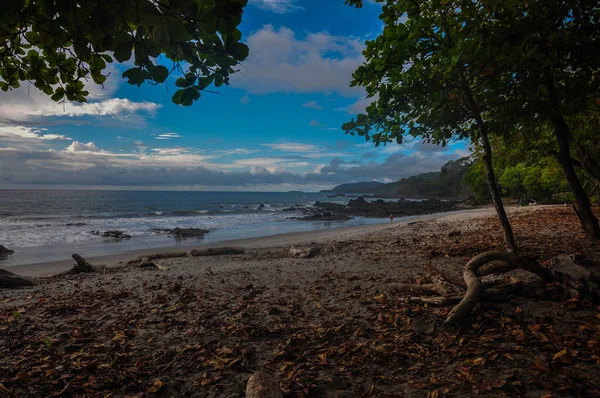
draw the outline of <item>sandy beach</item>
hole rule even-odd
[[[275,374],[286,397],[427,397],[489,395],[538,397],[556,394],[595,396],[600,392],[598,360],[600,353],[598,308],[586,301],[537,300],[515,296],[509,302],[481,304],[464,327],[447,332],[441,325],[452,306],[433,306],[403,302],[416,293],[397,288],[408,285],[418,287],[432,277],[426,268],[433,267],[459,278],[466,260],[483,251],[505,249],[492,208],[421,217],[392,224],[297,233],[219,243],[246,249],[244,254],[206,257],[188,257],[156,260],[167,270],[143,270],[125,261],[149,253],[141,251],[118,256],[87,259],[93,264],[105,263],[110,266],[108,273],[37,279],[38,285],[30,289],[0,291],[0,386],[17,396],[136,396],[244,397],[245,384],[252,372],[266,370]],[[510,208],[509,212],[523,256],[544,264],[559,253],[583,253],[593,265],[600,265],[599,248],[586,242],[572,209],[561,206]],[[68,269],[73,261],[18,267],[21,274],[39,277]],[[319,253],[313,258],[292,258],[288,250],[292,246],[316,247]],[[532,278],[519,271],[499,278]]]

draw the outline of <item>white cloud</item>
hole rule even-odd
[[[274,13],[283,14],[304,9],[304,8],[296,4],[298,2],[295,0],[250,0],[249,3],[263,9],[274,12]]]
[[[177,133],[164,133],[162,134],[157,134],[159,135],[153,134],[153,135],[156,140],[167,140],[179,138],[182,138],[182,136]]]
[[[233,76],[233,84],[238,87],[245,87],[250,93],[265,94],[276,92],[303,93],[336,93],[346,96],[360,96],[363,89],[348,87],[352,79],[352,74],[363,61],[362,52],[365,46],[361,40],[350,37],[332,35],[326,32],[310,33],[299,40],[291,29],[284,27],[276,29],[271,25],[266,25],[248,37],[247,43],[252,50],[249,57],[244,63],[244,72]]]
[[[325,125],[321,123],[317,120],[316,119],[312,119],[309,123],[309,126],[314,127],[325,127]]]
[[[260,145],[265,146],[271,149],[286,152],[302,153],[307,152],[316,152],[320,150],[316,145],[293,142],[286,142],[284,143],[262,144]]]
[[[235,149],[216,150],[214,153],[223,155],[228,156],[232,155],[251,154],[258,152],[258,150],[255,150],[243,148],[233,148]]]
[[[377,100],[377,97],[368,98],[364,97],[359,99],[355,102],[349,106],[344,108],[338,109],[337,110],[345,111],[347,113],[353,115],[361,113],[364,113],[369,105]]]
[[[84,103],[67,102],[62,104],[53,101],[47,96],[34,87],[29,87],[25,84],[18,88],[2,94],[2,102],[0,106],[0,119],[15,122],[38,120],[42,118],[57,117],[107,116],[116,117],[127,117],[131,115],[141,113],[154,115],[161,106],[160,104],[145,101],[141,102],[136,102],[123,98],[108,98],[114,93],[114,88],[103,90],[97,86],[89,84],[90,94],[89,98],[90,102]]]
[[[60,134],[47,134],[43,133],[48,130],[44,128],[36,128],[14,125],[8,125],[4,126],[0,125],[0,139],[6,139],[10,141],[25,139],[22,141],[35,140],[51,141],[56,140],[71,140],[71,138]]]
[[[248,94],[246,94],[240,98],[240,103],[244,105],[250,103],[250,98]]]
[[[73,139],[64,135],[56,134],[45,134],[38,137],[43,140],[70,140]]]
[[[82,143],[78,141],[73,141],[65,150],[65,152],[73,153],[80,152],[88,152],[97,153],[101,152],[99,148],[92,142],[88,142],[87,144]]]
[[[318,110],[322,110],[324,108],[315,100],[313,100],[303,104],[302,106],[306,108],[314,109]]]
[[[138,112],[145,112],[154,114],[162,105],[146,101],[140,102],[134,102],[125,98],[112,98],[107,100],[103,100],[98,102],[77,104],[73,103],[67,103],[63,105],[59,104],[54,104],[57,106],[48,106],[24,110],[23,114],[34,116],[92,116],[113,116],[123,114],[132,114]]]

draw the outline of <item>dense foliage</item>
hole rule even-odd
[[[572,157],[578,151],[582,159],[594,159],[577,135],[577,123],[600,110],[600,10],[596,2],[569,0],[536,0],[524,2],[517,0],[455,0],[445,1],[377,0],[382,6],[383,34],[366,44],[365,63],[356,70],[352,84],[363,86],[372,102],[366,111],[342,126],[346,133],[363,136],[376,144],[401,143],[406,135],[443,145],[455,139],[467,139],[481,150],[479,157],[488,187],[510,248],[515,248],[509,223],[500,198],[499,179],[505,182],[505,191],[525,195],[525,176],[529,191],[549,195],[548,181],[534,187],[533,180],[542,177],[541,169],[523,170],[534,165],[531,161],[519,167],[520,161],[507,165],[514,168],[496,175],[492,147],[494,137],[504,137],[507,147],[518,146],[520,141],[534,147],[540,139],[546,147],[544,157],[553,156],[556,161],[543,160],[560,166],[574,199],[577,211],[587,236],[593,240],[600,239],[600,227],[590,207],[588,195],[575,168],[580,161]],[[587,141],[598,142],[598,129],[588,132]],[[583,167],[588,175],[597,164],[589,160]],[[346,0],[350,5],[362,6],[361,0]],[[468,175],[468,180],[479,183],[477,175]]]
[[[431,172],[403,178],[398,181],[390,183],[384,183],[372,182],[349,184],[343,184],[334,188],[331,192],[342,193],[359,193],[372,194],[381,197],[427,198],[466,198],[469,194],[470,190],[468,185],[464,182],[465,176],[472,166],[470,158],[465,157],[448,162],[442,166],[440,172]]]
[[[179,77],[174,84],[180,88],[173,94],[173,103],[191,105],[212,84],[217,87],[227,83],[234,67],[248,56],[248,47],[240,42],[242,35],[238,29],[247,0],[105,0],[101,2],[78,0],[67,1],[43,0],[8,0],[3,2],[0,18],[0,89],[6,91],[19,87],[21,82],[29,82],[56,101],[85,101],[88,94],[85,86],[90,79],[97,84],[104,84],[108,62],[126,63],[129,68],[121,74],[131,84],[139,86],[146,82],[153,84],[163,83],[174,71]]]

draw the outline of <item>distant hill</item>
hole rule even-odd
[[[329,192],[340,193],[370,193],[387,184],[375,181],[370,182],[366,182],[352,183],[342,184],[334,188]]]
[[[335,187],[329,192],[342,193],[359,193],[370,194],[382,197],[432,198],[447,198],[466,197],[468,194],[468,187],[463,182],[464,177],[468,170],[471,163],[468,158],[463,158],[446,163],[442,166],[440,171],[426,173],[404,178],[398,181],[390,183],[383,183],[375,181],[344,184]]]

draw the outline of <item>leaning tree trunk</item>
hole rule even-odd
[[[566,176],[568,184],[574,196],[578,215],[581,221],[583,228],[588,239],[594,241],[600,240],[600,226],[592,211],[590,201],[577,175],[571,157],[569,140],[570,130],[561,114],[555,114],[552,119],[555,135],[558,141],[559,149],[557,159],[563,170]]]
[[[501,197],[499,188],[495,178],[492,161],[492,149],[489,141],[487,124],[484,122],[479,109],[472,94],[470,87],[463,73],[459,72],[463,90],[466,96],[468,106],[476,121],[481,139],[482,145],[484,152],[483,160],[485,169],[486,178],[490,194],[492,198],[503,232],[505,241],[508,247],[512,251],[516,251],[517,249],[512,228],[504,207]]]
[[[516,251],[516,246],[512,229],[501,199],[500,190],[496,181],[492,163],[492,152],[487,133],[487,128],[480,128],[480,132],[484,154],[483,159],[486,177],[490,193],[499,219],[502,227],[506,243],[511,251]]]
[[[576,211],[586,235],[589,240],[594,241],[600,240],[600,226],[592,211],[590,201],[576,173],[570,151],[570,130],[562,114],[561,107],[561,100],[557,92],[553,77],[550,73],[545,76],[545,85],[548,90],[548,94],[550,99],[551,111],[550,119],[558,142],[559,150],[556,156],[566,176],[568,184],[574,196],[576,205]]]

